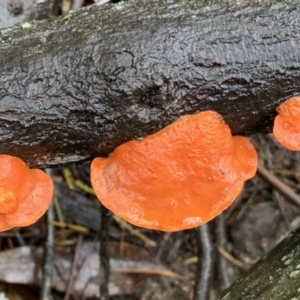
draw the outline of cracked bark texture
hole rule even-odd
[[[181,116],[209,109],[219,112],[230,126],[234,134],[250,134],[270,131],[276,107],[287,98],[300,93],[300,54],[300,12],[299,1],[231,1],[221,1],[151,0],[139,0],[89,7],[63,17],[36,22],[0,30],[0,153],[7,153],[21,157],[32,167],[48,167],[75,162],[80,163],[88,161],[95,156],[104,156],[126,141],[145,136],[159,130]]]

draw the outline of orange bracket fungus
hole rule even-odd
[[[296,151],[300,150],[300,96],[296,96],[289,99],[282,103],[277,109],[278,114],[275,118],[274,122],[273,133],[274,136],[278,141],[280,143],[287,148],[291,150]]]
[[[206,111],[193,115],[183,116],[162,130],[139,141],[130,141],[119,146],[106,158],[95,158],[91,165],[91,183],[99,200],[111,211],[129,222],[138,226],[166,231],[176,231],[195,227],[204,224],[219,214],[230,205],[240,192],[245,181],[255,175],[257,167],[257,155],[253,146],[246,138],[238,136],[232,137],[230,129],[218,113],[211,111]]]
[[[38,220],[45,212],[48,208],[52,199],[54,187],[52,180],[49,176],[42,171],[37,169],[29,169],[25,163],[20,158],[7,155],[0,155],[0,231],[4,231],[16,227],[21,227],[30,225]]]

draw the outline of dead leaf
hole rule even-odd
[[[112,242],[111,247],[114,257],[110,258],[111,276],[109,284],[109,291],[110,295],[115,295],[130,292],[134,286],[133,274],[156,275],[168,276],[173,278],[182,279],[179,275],[171,271],[159,263],[153,263],[142,248],[125,243],[122,244],[122,250],[126,257],[117,257],[116,245]],[[0,280],[8,283],[29,284],[39,284],[42,278],[41,265],[43,249],[29,246],[25,246],[0,252]],[[85,242],[82,246],[79,252],[78,263],[75,276],[73,291],[78,295],[82,295],[85,297],[99,297],[99,281],[98,277],[99,271],[99,243]],[[64,292],[69,279],[73,255],[71,248],[66,247],[55,251],[55,255],[53,263],[54,269],[52,281],[52,287],[61,292]]]

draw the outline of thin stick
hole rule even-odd
[[[100,292],[100,300],[109,300],[109,290],[108,290],[110,270],[109,253],[109,226],[111,218],[111,214],[102,204],[101,207],[101,222],[100,241],[100,245],[99,254],[100,258],[99,263],[99,274],[100,280],[99,284]]]
[[[219,253],[218,254],[217,258],[218,262],[217,266],[220,280],[223,290],[224,289],[230,286],[231,283],[229,279],[227,262],[224,256]],[[215,228],[216,242],[219,248],[220,247],[221,247],[225,249],[226,245],[226,236],[224,220],[224,214],[220,214],[215,220]]]
[[[43,270],[43,276],[42,281],[41,294],[40,299],[43,300],[47,300],[52,299],[51,296],[51,287],[53,266],[54,246],[54,227],[51,222],[54,220],[54,214],[53,201],[52,201],[48,209],[47,214],[47,239],[44,247]],[[52,176],[52,170],[47,169],[46,172],[49,176]]]
[[[231,254],[224,249],[225,248],[219,247],[218,246],[218,250],[220,254],[224,256],[227,260],[236,266],[242,269],[246,269],[247,267],[245,263],[240,260],[236,258]]]
[[[300,198],[290,187],[280,180],[270,172],[261,165],[259,165],[258,168],[258,174],[266,181],[282,194],[288,199],[298,206],[300,206]]]
[[[214,267],[215,263],[214,256],[214,248],[211,237],[210,233],[209,224],[205,224],[195,229],[196,235],[198,243],[198,261],[194,292],[194,300],[210,300],[210,294],[213,276]]]
[[[117,216],[113,215],[113,219],[123,228],[128,230],[131,234],[137,237],[142,240],[145,244],[146,246],[151,247],[155,247],[157,246],[156,242],[152,240],[145,235],[139,230],[134,228],[134,227],[124,220]]]
[[[67,286],[65,295],[63,300],[68,300],[70,296],[72,291],[75,278],[76,270],[77,267],[80,250],[82,244],[83,236],[84,235],[80,234],[78,239],[77,242],[74,256],[71,269],[70,276]]]

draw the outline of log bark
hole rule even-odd
[[[266,257],[260,260],[242,277],[238,280],[230,287],[222,293],[218,300],[271,300],[295,300],[300,299],[300,226],[271,251]]]
[[[250,0],[228,1],[144,0],[134,0],[83,9],[64,17],[25,24],[12,28],[0,30],[0,153],[7,153],[21,157],[32,167],[45,167],[89,161],[93,156],[106,155],[119,145],[129,140],[146,136],[164,127],[182,115],[210,109],[219,112],[230,126],[234,134],[250,134],[270,131],[275,109],[280,102],[293,95],[300,94],[300,54],[300,14],[299,1],[256,1]]]

